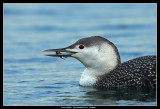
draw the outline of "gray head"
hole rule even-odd
[[[80,61],[87,67],[92,66],[92,63],[94,63],[98,64],[99,61],[105,61],[105,63],[109,63],[109,59],[110,61],[111,62],[116,61],[116,63],[120,64],[120,56],[118,50],[114,44],[108,40],[102,37],[98,36],[93,36],[91,37],[83,38],[79,40],[73,44],[65,48],[66,49],[71,50],[73,52],[78,52],[72,55],[72,56],[76,58]],[[94,62],[91,61],[91,62],[88,60],[93,60]],[[85,62],[83,61],[86,60]]]
[[[90,86],[96,83],[97,79],[97,77],[110,72],[116,68],[121,62],[119,53],[116,47],[113,43],[106,39],[102,37],[98,36],[94,36],[85,38],[79,40],[73,44],[65,48],[59,49],[52,49],[46,50],[44,51],[56,52],[56,54],[49,54],[45,56],[60,57],[73,57],[79,60],[86,68],[82,74],[80,80],[80,85],[85,86]]]
[[[45,51],[58,51],[59,53],[47,55],[47,56],[60,57],[73,57],[79,60],[86,68],[90,69],[100,69],[98,70],[106,73],[112,70],[118,66],[121,62],[120,60],[120,56],[118,51],[116,47],[113,43],[106,39],[102,37],[98,36],[93,36],[91,37],[83,38],[79,40],[73,44],[65,48],[59,49],[50,49]]]

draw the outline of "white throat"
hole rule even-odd
[[[93,73],[90,73],[93,71],[91,71],[86,68],[83,72],[81,76],[79,84],[82,86],[92,86],[95,82],[96,84],[97,78],[94,74],[93,76]]]
[[[117,54],[113,48],[112,46],[106,45],[108,46],[104,45],[102,45],[104,46],[100,48],[97,52],[95,50],[94,53],[91,53],[90,56],[88,56],[84,61],[84,57],[83,59],[79,59],[83,64],[86,68],[82,74],[80,80],[79,84],[83,86],[91,86],[97,82],[97,77],[101,76],[108,73],[116,68],[120,61],[118,60],[119,58],[119,53],[117,56]]]

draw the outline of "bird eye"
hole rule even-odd
[[[82,45],[80,45],[79,48],[82,49],[85,47]]]

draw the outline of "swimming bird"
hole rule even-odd
[[[153,56],[145,56],[133,59],[123,63],[121,63],[120,55],[116,46],[110,41],[100,36],[90,36],[92,37],[83,38],[79,40],[73,44],[65,48],[57,49],[51,49],[45,50],[43,51],[50,52],[56,52],[53,54],[48,54],[45,56],[60,57],[73,57],[79,60],[86,68],[83,72],[80,78],[79,85],[84,86],[89,86],[97,88],[118,87],[155,87],[156,85],[156,56],[152,55]]]

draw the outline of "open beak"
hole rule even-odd
[[[63,48],[59,49],[52,49],[44,50],[44,52],[53,52],[53,54],[45,54],[45,56],[58,57],[62,58],[63,57],[72,57],[72,53],[73,54],[78,52],[73,52],[66,49],[66,48]]]

